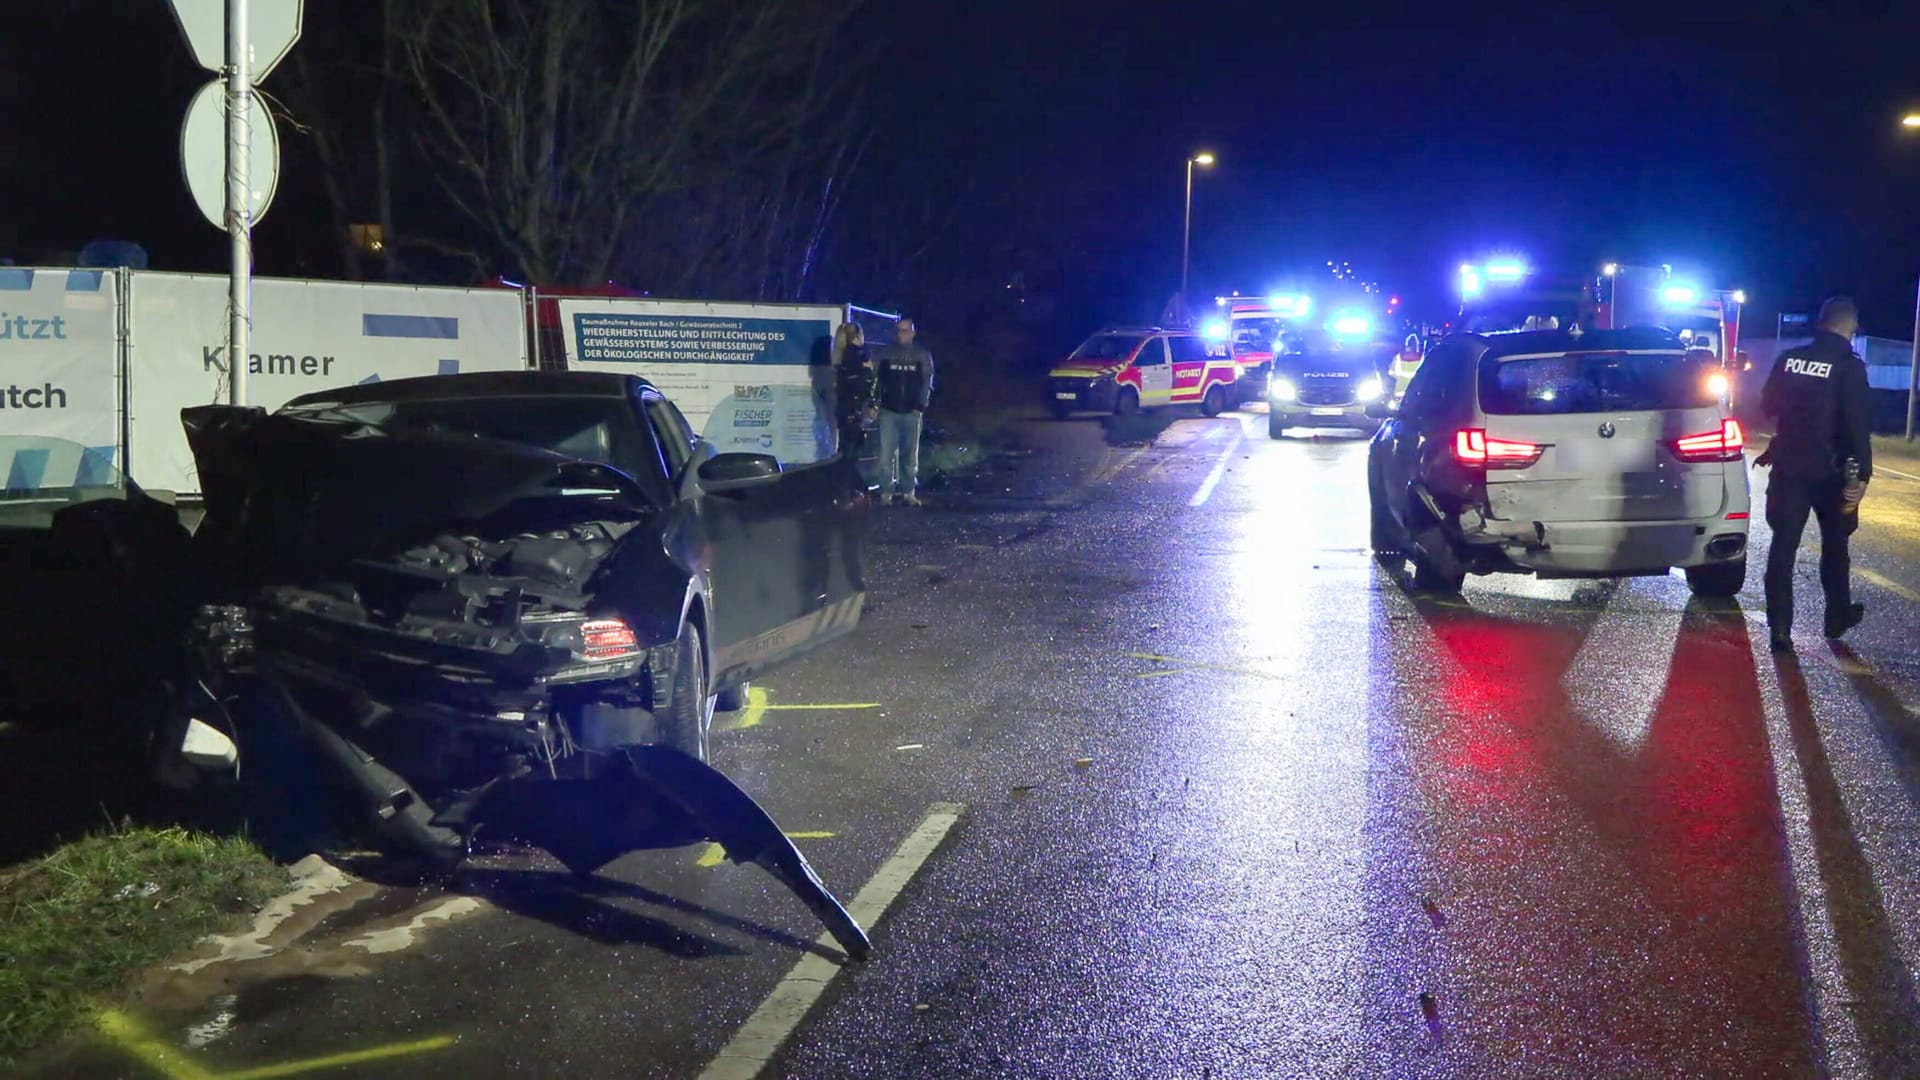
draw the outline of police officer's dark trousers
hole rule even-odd
[[[1817,519],[1821,539],[1820,576],[1829,617],[1844,611],[1850,603],[1848,536],[1857,528],[1858,515],[1842,514],[1842,482],[1839,478],[1813,479],[1775,474],[1769,480],[1765,514],[1773,536],[1764,579],[1769,626],[1775,637],[1789,634],[1794,617],[1793,574],[1796,557],[1810,513]]]

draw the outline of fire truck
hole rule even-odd
[[[1710,351],[1728,373],[1746,370],[1751,364],[1739,346],[1741,313],[1747,298],[1742,290],[1712,290],[1673,272],[1672,266],[1646,267],[1608,263],[1595,281],[1596,325],[1603,328],[1658,324],[1674,331],[1692,347]]]
[[[1223,347],[1241,370],[1236,396],[1241,402],[1264,399],[1274,356],[1288,333],[1306,328],[1314,307],[1312,298],[1304,294],[1281,294],[1269,296],[1243,296],[1237,293],[1230,296],[1216,297],[1214,314],[1202,324],[1202,337],[1213,347]]]

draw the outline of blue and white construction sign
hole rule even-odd
[[[21,492],[110,482],[118,465],[119,421],[118,315],[115,276],[104,271],[0,267],[0,460],[0,475],[9,491]]]
[[[527,367],[524,306],[520,293],[496,289],[464,289],[254,278],[246,404],[274,410],[303,393],[396,378],[488,370],[519,370]],[[133,321],[128,360],[130,387],[128,438],[131,477],[145,488],[198,493],[198,478],[180,420],[181,408],[227,401],[226,277],[138,272],[132,275],[129,298]]]
[[[720,452],[768,452],[790,466],[824,460],[837,452],[832,409],[831,340],[845,313],[836,306],[738,304],[603,298],[559,299],[558,303],[569,369],[624,372],[645,377],[679,407],[704,440]]]

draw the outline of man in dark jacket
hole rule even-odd
[[[1857,483],[1864,484],[1872,475],[1869,386],[1864,364],[1850,347],[1859,322],[1857,305],[1849,298],[1835,297],[1823,304],[1814,341],[1779,355],[1763,387],[1762,410],[1776,421],[1776,434],[1757,464],[1771,466],[1765,514],[1773,536],[1764,578],[1772,650],[1791,651],[1794,564],[1809,513],[1817,519],[1821,536],[1820,576],[1826,602],[1825,633],[1830,638],[1840,637],[1863,619],[1864,606],[1850,600],[1848,538],[1858,525],[1857,506],[1848,500],[1849,462]]]
[[[934,378],[933,360],[928,350],[915,342],[916,328],[911,319],[902,318],[896,325],[896,343],[881,349],[876,358],[880,403],[880,459],[878,468],[882,504],[892,503],[896,489],[910,507],[921,505],[916,493],[919,450],[923,415],[929,404]]]

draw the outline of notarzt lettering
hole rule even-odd
[[[19,340],[65,340],[67,336],[65,328],[66,320],[59,316],[43,319],[30,318],[23,316],[10,316],[4,312],[0,312],[0,341]]]
[[[250,354],[248,368],[249,374],[330,376],[335,356],[296,356],[292,354]],[[224,347],[203,347],[203,368],[208,371],[226,371]]]
[[[1825,379],[1830,377],[1832,363],[1812,361],[1801,358],[1789,358],[1785,364],[1785,370],[1790,373]]]

